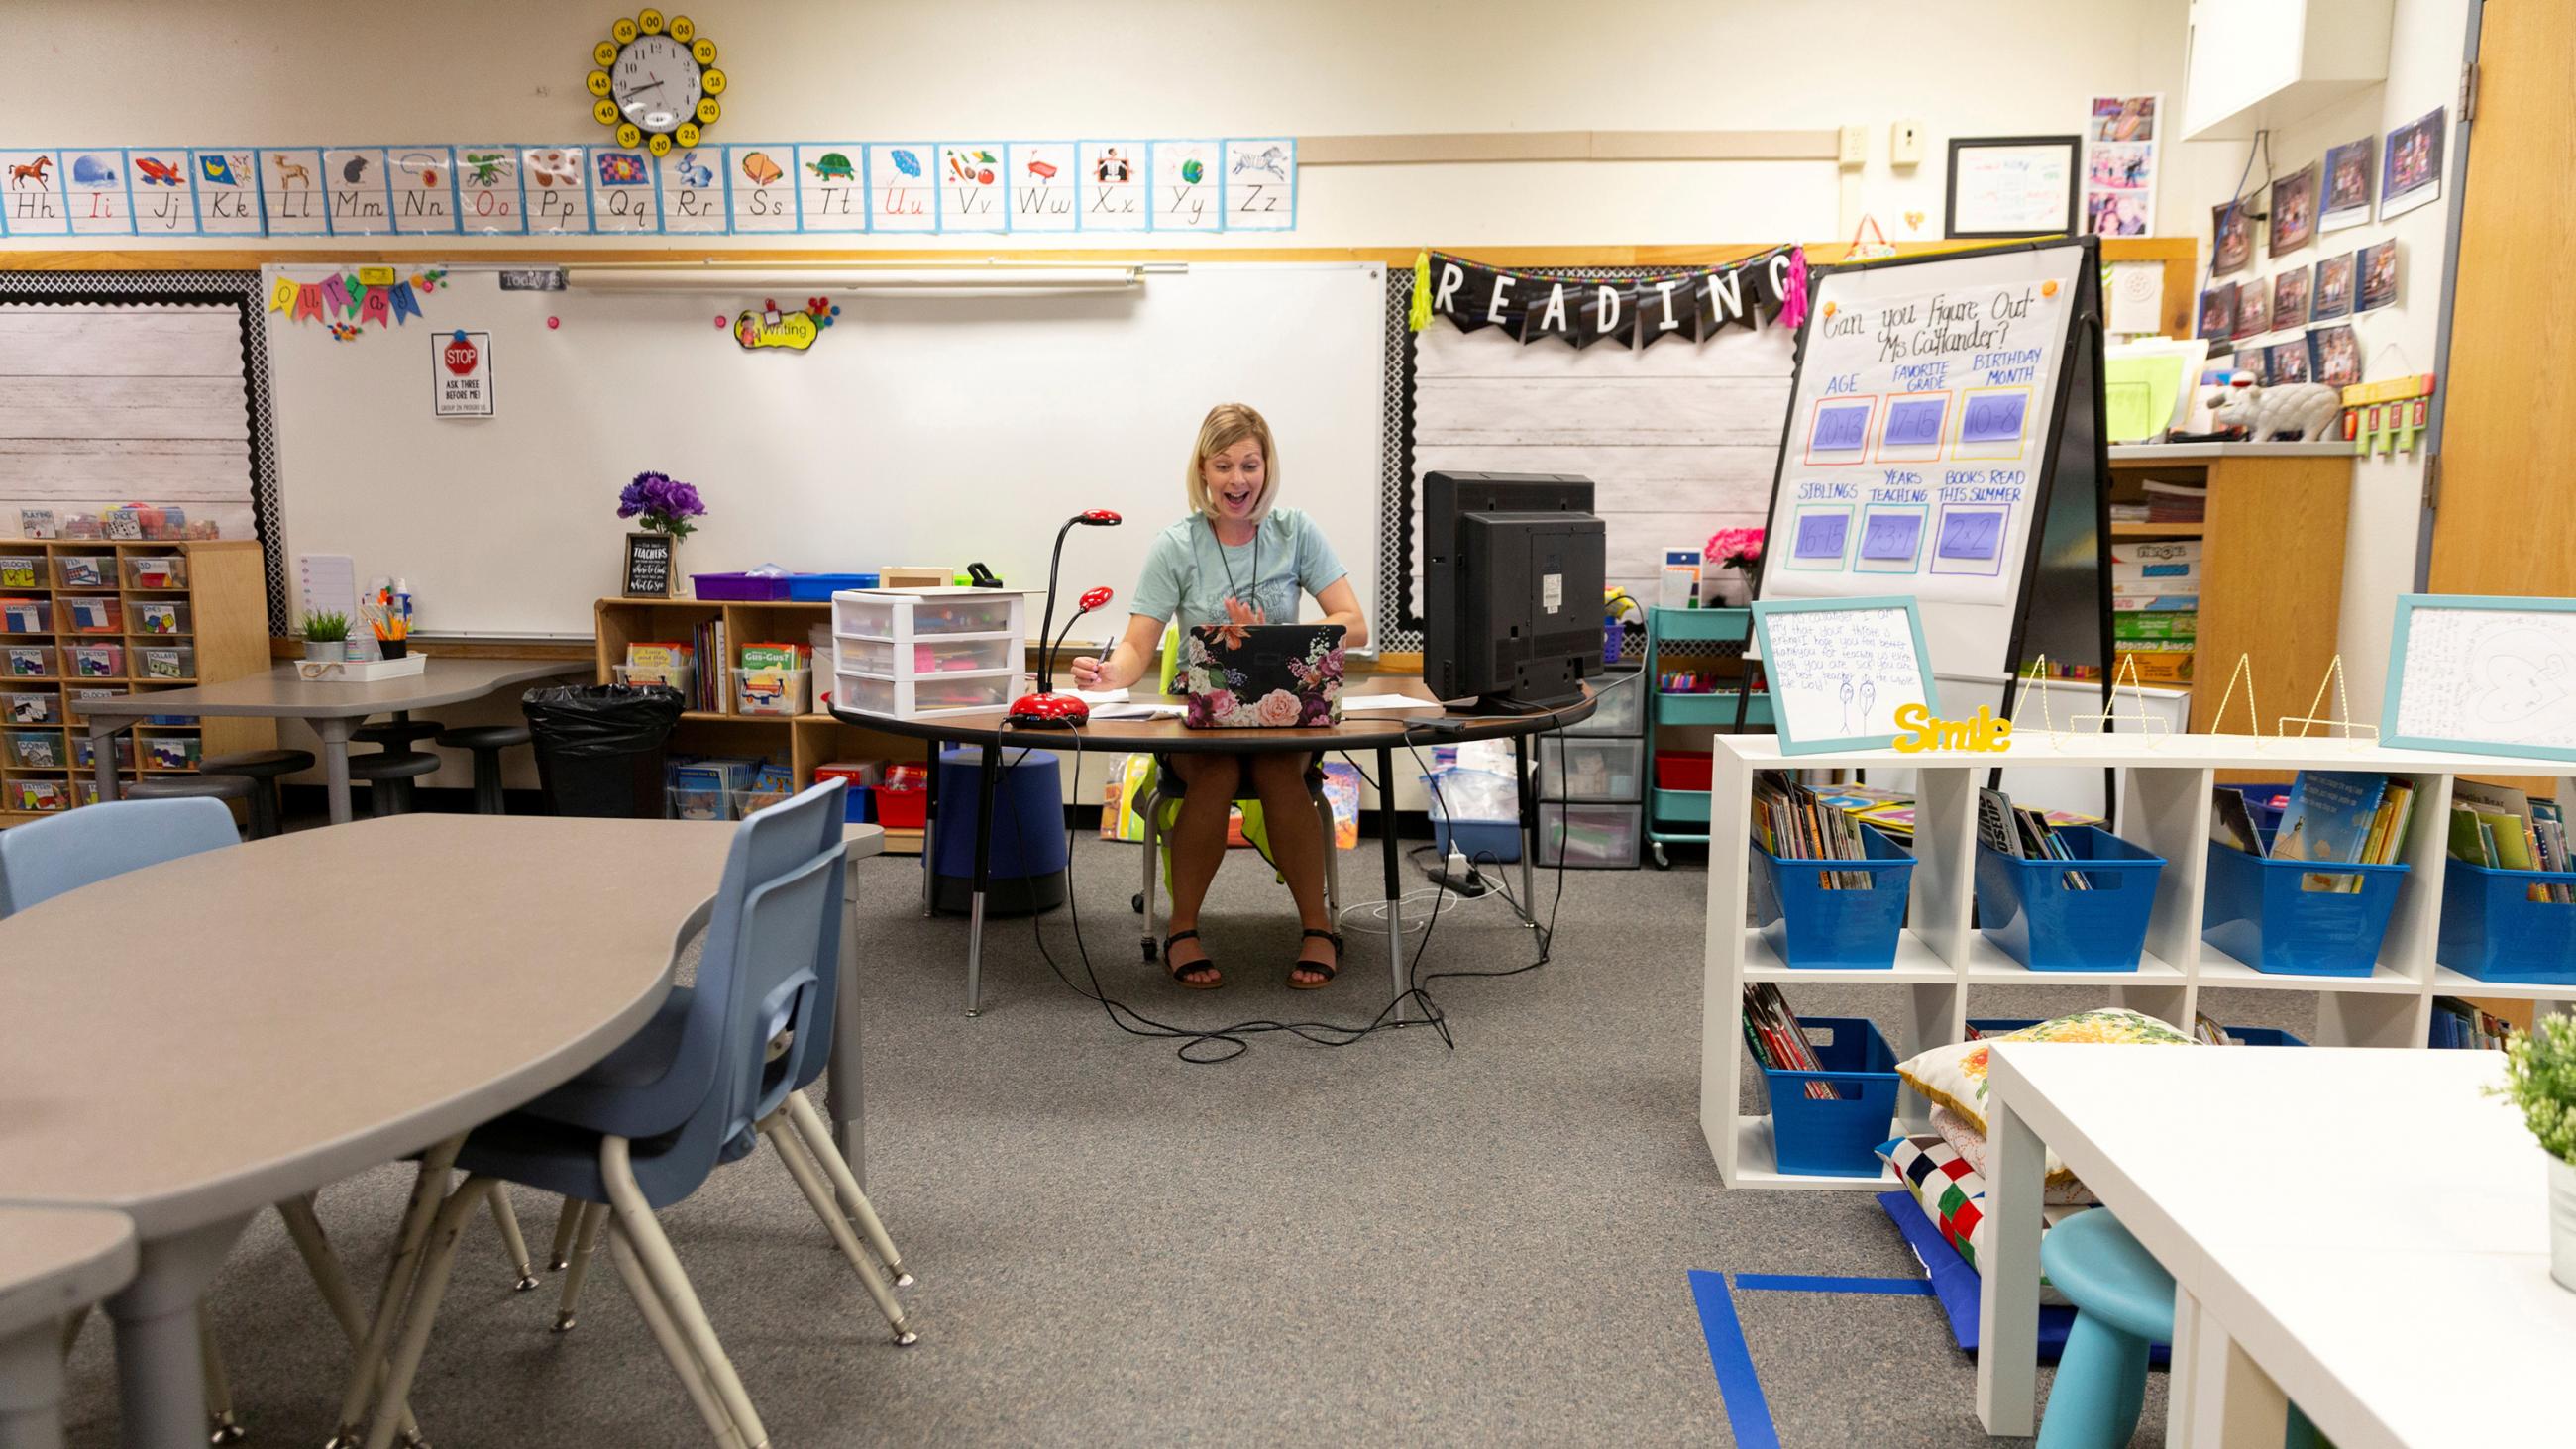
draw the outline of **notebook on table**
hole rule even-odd
[[[1181,634],[1181,661],[1174,681],[1185,701],[1184,726],[1192,728],[1270,728],[1326,726],[1339,723],[1344,669],[1344,625],[1197,625]]]

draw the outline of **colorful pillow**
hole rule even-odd
[[[1963,1118],[1944,1107],[1935,1106],[1930,1113],[1931,1126],[1947,1145],[1962,1158],[1980,1178],[1986,1171],[1987,1139]],[[2050,1205],[2093,1205],[2098,1201],[2073,1173],[2052,1157],[2050,1170],[2044,1181],[2043,1202]]]
[[[1905,1083],[1935,1105],[1946,1107],[1970,1124],[1981,1135],[1988,1131],[1984,1108],[1987,1097],[1988,1048],[1994,1041],[2043,1041],[2088,1043],[2190,1045],[2192,1039],[2158,1019],[2125,1009],[2105,1008],[2068,1015],[2000,1036],[1932,1048],[1898,1065],[1896,1070]],[[2061,1170],[2052,1158],[2051,1172]]]
[[[1936,1230],[1974,1268],[1982,1273],[1981,1253],[1989,1236],[1984,1204],[1985,1185],[1981,1176],[1936,1133],[1897,1138],[1876,1149],[1897,1171]],[[2043,1232],[2072,1213],[2089,1210],[2077,1205],[2043,1205]],[[2064,1306],[2068,1301],[2042,1277],[2040,1300],[2044,1305]]]

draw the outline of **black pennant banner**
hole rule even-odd
[[[1803,318],[1806,269],[1802,251],[1782,246],[1732,265],[1641,278],[1581,279],[1507,271],[1435,251],[1425,251],[1418,262],[1411,325],[1418,332],[1438,315],[1466,333],[1494,326],[1524,345],[1553,337],[1580,349],[1605,340],[1637,350],[1669,337],[1704,343],[1730,326],[1795,325]]]

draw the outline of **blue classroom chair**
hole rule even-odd
[[[610,1253],[656,1340],[718,1444],[766,1444],[767,1434],[655,1217],[655,1211],[689,1197],[719,1164],[749,1152],[764,1124],[795,1113],[788,1102],[807,1041],[829,1031],[818,1010],[837,965],[845,864],[843,783],[833,781],[749,816],[738,826],[713,908],[694,989],[680,992],[637,1035],[573,1081],[470,1133],[455,1163],[471,1174],[438,1211],[381,1403],[399,1402],[419,1367],[465,1215],[501,1182],[517,1182],[608,1209]],[[860,1262],[846,1221],[818,1202],[844,1251]],[[392,1425],[380,1406],[368,1443],[389,1441]],[[772,1140],[792,1163],[790,1143],[771,1130]],[[373,1365],[361,1365],[358,1380],[373,1379]]]

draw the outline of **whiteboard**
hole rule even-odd
[[[1899,597],[1841,601],[1757,601],[1752,608],[1783,753],[1795,754],[1838,748],[1884,747],[1900,733],[1895,713],[1908,704],[1932,708],[1934,688],[1913,600]]]
[[[2576,600],[2403,594],[2399,598],[2383,727],[2393,745],[2576,759]]]
[[[287,547],[298,553],[352,554],[360,577],[401,576],[412,588],[423,633],[589,636],[595,598],[617,593],[624,521],[613,516],[618,489],[646,468],[697,484],[712,511],[678,552],[681,572],[737,571],[767,562],[806,572],[986,562],[1013,587],[1044,589],[1050,548],[1064,518],[1092,507],[1121,511],[1124,527],[1078,530],[1065,544],[1067,589],[1109,584],[1120,597],[1076,637],[1114,633],[1156,532],[1188,514],[1183,475],[1201,417],[1216,402],[1250,402],[1274,426],[1282,503],[1308,510],[1333,541],[1366,605],[1376,603],[1385,341],[1383,265],[1199,265],[1128,292],[1048,296],[839,296],[842,313],[809,351],[742,350],[719,322],[765,298],[732,293],[501,292],[495,272],[459,269],[422,301],[425,318],[337,343],[321,325],[273,320],[270,345]],[[495,417],[434,418],[431,368],[455,328],[488,333]],[[287,266],[266,275],[317,281],[326,268]]]
[[[1911,594],[1918,599],[1930,659],[1941,670],[2000,674],[2007,669],[2015,607],[2035,533],[2059,376],[2085,248],[2068,244],[1824,274],[1814,291],[1768,525],[1761,597],[1775,599]]]

